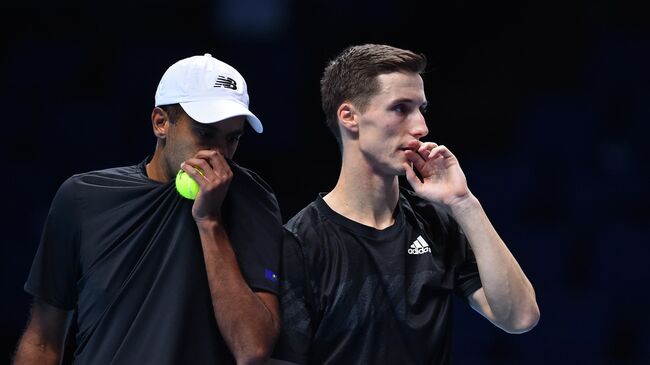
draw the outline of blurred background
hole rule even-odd
[[[0,130],[4,201],[1,278],[0,361],[9,361],[28,317],[31,298],[22,291],[52,197],[61,183],[72,174],[115,166],[137,164],[154,151],[155,140],[149,124],[156,86],[166,68],[181,58],[208,53],[236,67],[248,81],[252,109],[264,124],[265,132],[258,136],[249,129],[234,160],[260,173],[275,190],[285,221],[316,197],[318,192],[331,190],[338,176],[339,158],[336,143],[325,126],[319,98],[319,77],[328,60],[349,44],[384,43],[425,53],[431,64],[424,80],[429,103],[427,140],[447,145],[458,156],[473,192],[479,197],[491,220],[535,286],[542,315],[539,325],[529,334],[516,336],[504,334],[459,301],[455,312],[454,364],[650,364],[649,266],[650,240],[648,135],[650,116],[650,14],[636,1],[479,1],[349,0],[307,1],[285,0],[179,0],[35,1],[5,1],[0,4],[0,114],[5,123]]]

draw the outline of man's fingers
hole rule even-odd
[[[414,189],[417,190],[417,187],[422,184],[422,183],[417,176],[411,165],[407,163],[404,163],[403,166],[405,170],[407,180]]]
[[[419,152],[417,153],[413,151],[409,150],[408,149],[405,153],[405,154],[407,158],[413,165],[418,171],[422,171],[426,163],[425,157],[422,156]]]
[[[422,142],[420,146],[417,151],[420,156],[425,160],[429,159],[430,152],[438,146],[436,143],[432,142]]]
[[[211,150],[201,150],[193,157],[184,162],[202,170],[205,178],[209,180],[213,180],[213,177],[221,178],[230,176],[232,173],[229,165],[224,156],[217,151]]]
[[[428,155],[428,159],[434,159],[440,157],[448,158],[451,157],[455,157],[447,147],[443,145],[439,145],[431,150]]]
[[[231,175],[231,170],[230,166],[223,155],[217,152],[216,154],[211,155],[209,160],[214,172],[217,176],[227,176]]]
[[[199,159],[189,159],[181,164],[181,169],[193,178],[199,185],[201,188],[207,182],[207,178],[205,176],[205,172],[209,165],[205,160]]]

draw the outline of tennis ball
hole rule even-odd
[[[197,182],[189,175],[185,171],[180,169],[176,176],[175,182],[176,188],[180,195],[188,199],[193,200],[195,199],[199,191],[199,186]]]

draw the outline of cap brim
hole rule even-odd
[[[245,116],[251,127],[258,133],[262,133],[263,127],[259,119],[243,105],[235,101],[223,99],[221,100],[186,102],[181,102],[180,105],[190,117],[200,123],[207,124],[218,122],[236,116]]]

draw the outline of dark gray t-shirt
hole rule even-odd
[[[182,198],[176,191],[174,182],[160,183],[146,177],[146,160],[138,165],[91,172],[73,176],[63,183],[53,201],[47,218],[38,250],[25,286],[27,292],[61,309],[76,311],[77,323],[75,364],[228,364],[235,362],[219,331],[214,315],[198,231],[191,214],[193,201]],[[278,293],[278,273],[282,238],[282,221],[275,196],[265,182],[252,172],[230,162],[234,175],[222,209],[227,231],[243,275],[252,289]]]
[[[452,326],[452,293],[465,299],[482,286],[474,256],[464,235],[446,207],[426,202],[410,191],[402,188],[393,226],[379,230],[355,222],[333,211],[320,196],[290,220],[286,225],[281,281],[281,300],[283,315],[283,329],[273,357],[300,364],[449,364]]]

